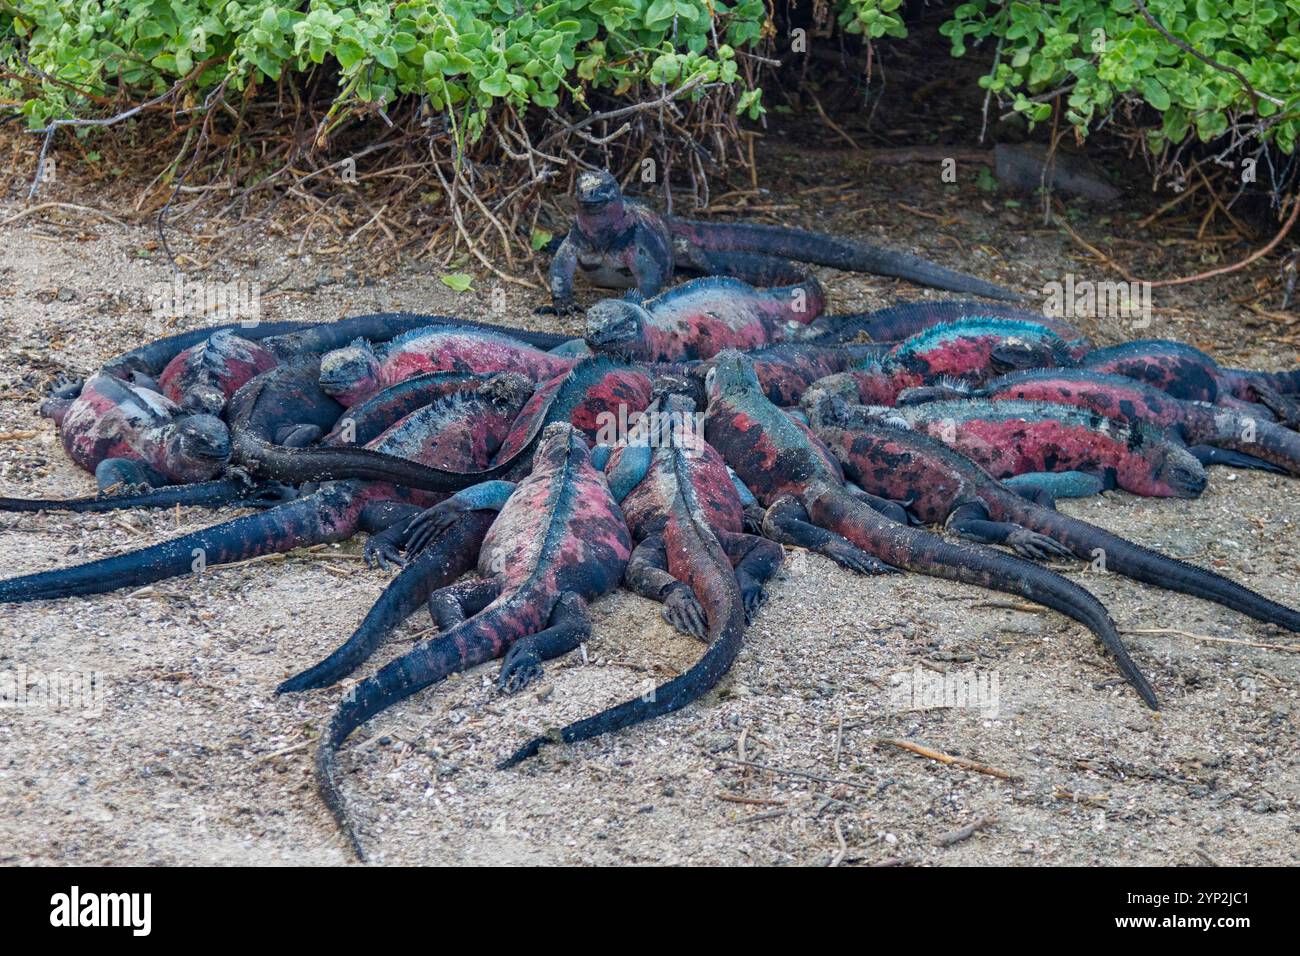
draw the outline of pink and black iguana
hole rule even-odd
[[[1065,515],[1010,490],[972,460],[926,434],[859,414],[839,399],[822,392],[807,404],[812,428],[844,467],[845,474],[870,494],[908,502],[907,509],[925,523],[944,525],[975,541],[1007,545],[1026,557],[1040,558],[1069,555],[1091,562],[1104,559],[1104,569],[1149,584],[1212,601],[1259,620],[1300,632],[1300,613],[1269,599],[1222,576],[1153,551],[1086,522]]]
[[[760,289],[728,276],[693,279],[645,300],[633,292],[626,298],[601,300],[587,310],[585,338],[590,349],[641,362],[674,362],[707,359],[728,347],[747,351],[794,339],[797,331],[822,312],[825,297],[815,278],[797,285]]]
[[[556,253],[549,272],[553,310],[564,315],[578,310],[573,293],[573,278],[578,272],[595,285],[610,288],[635,288],[646,298],[660,294],[677,270],[706,275],[729,275],[757,285],[771,284],[772,275],[781,275],[785,285],[790,270],[776,261],[782,259],[902,278],[924,285],[997,299],[1018,300],[1020,295],[971,276],[942,267],[915,256],[798,229],[738,223],[701,222],[660,215],[624,196],[617,180],[607,171],[580,173],[575,186],[577,217]]]
[[[1052,608],[1087,626],[1113,654],[1123,674],[1151,709],[1159,709],[1154,691],[1130,657],[1108,613],[1092,594],[1061,576],[1025,560],[978,546],[957,546],[927,532],[906,525],[906,514],[898,504],[847,489],[839,462],[809,429],[766,400],[748,359],[739,352],[720,354],[707,382],[709,402],[705,420],[707,438],[767,510],[763,525],[766,536],[817,551],[856,571],[877,572],[899,568],[1014,594]]]
[[[516,691],[540,676],[542,662],[573,650],[590,632],[587,603],[615,589],[622,578],[632,549],[622,511],[610,492],[605,475],[591,464],[587,438],[573,426],[559,421],[547,426],[537,446],[531,471],[520,483],[494,482],[485,490],[485,503],[499,502],[500,513],[485,537],[479,556],[479,579],[447,587],[431,595],[430,606],[443,632],[388,664],[356,686],[334,714],[317,750],[316,774],[319,791],[359,859],[364,855],[338,786],[336,751],[351,732],[387,707],[457,672],[505,655],[498,683],[503,690]]]
[[[972,459],[998,479],[1049,472],[1079,472],[1099,478],[1103,489],[1119,488],[1145,497],[1198,498],[1208,482],[1203,466],[1178,439],[1163,430],[1140,421],[1122,425],[1088,409],[1069,405],[1024,401],[987,401],[976,398],[896,407],[864,406],[854,410],[857,415],[898,421],[934,437]],[[822,392],[833,394],[853,405],[858,400],[855,386],[833,375],[806,392],[802,401],[806,406]]]
[[[741,647],[745,627],[764,599],[765,585],[782,562],[783,552],[779,544],[744,532],[744,506],[723,460],[694,428],[696,405],[691,398],[677,394],[664,394],[646,410],[648,432],[643,443],[625,444],[614,451],[605,467],[612,493],[620,502],[635,545],[623,582],[636,593],[665,605],[662,617],[678,629],[706,641],[708,649],[690,669],[646,695],[623,703],[529,741],[500,765],[505,768],[528,758],[549,742],[579,742],[681,709],[711,689],[729,669]],[[454,509],[455,497],[432,510]]]
[[[315,492],[256,514],[242,517],[145,548],[75,566],[0,580],[0,602],[18,602],[104,593],[126,587],[134,587],[270,553],[282,553],[312,544],[343,541],[362,530],[375,536],[367,544],[367,555],[384,554],[392,538],[378,534],[398,523],[400,529],[415,514],[445,497],[378,481],[346,480],[325,482]],[[452,394],[418,417],[407,416],[369,443],[368,448],[397,459],[395,452],[420,453],[419,465],[468,473],[488,466],[500,443],[513,431],[524,397],[518,391],[489,385],[479,392],[462,391]],[[435,438],[446,433],[448,440],[440,444]],[[482,456],[466,458],[466,451]]]
[[[1039,369],[1009,374],[986,383],[973,394],[990,401],[1027,400],[1080,406],[1119,423],[1143,422],[1177,433],[1202,464],[1219,464],[1280,472],[1300,477],[1300,433],[1231,408],[1173,398],[1170,394],[1138,379],[1083,369]]]

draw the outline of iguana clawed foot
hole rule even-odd
[[[514,645],[505,656],[497,682],[498,689],[503,693],[515,694],[543,676],[542,657],[532,642],[525,638]]]
[[[363,549],[363,557],[367,567],[388,571],[390,562],[399,567],[406,565],[406,559],[396,544],[377,535],[372,535],[366,542]]]
[[[687,586],[679,584],[671,588],[664,600],[665,607],[661,613],[663,619],[682,632],[702,640],[707,638],[707,623],[704,611],[692,592]]]
[[[454,499],[450,499],[429,508],[412,518],[406,529],[406,549],[408,554],[413,555],[419,553],[434,539],[450,527],[468,510],[459,502]]]
[[[1040,561],[1044,561],[1059,557],[1064,558],[1074,557],[1069,548],[1057,541],[1044,535],[1025,529],[1009,532],[1003,544],[1022,557]]]

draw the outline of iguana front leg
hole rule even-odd
[[[561,244],[553,259],[548,272],[552,301],[552,305],[540,307],[536,312],[543,314],[569,315],[579,311],[574,296],[573,283],[577,265],[577,248],[571,233]]]
[[[763,526],[764,535],[775,541],[805,548],[828,557],[844,567],[862,574],[898,573],[899,569],[883,563],[837,533],[813,525],[804,506],[792,496],[783,496],[772,503],[765,516]]]

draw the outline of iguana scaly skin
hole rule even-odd
[[[399,336],[384,345],[374,346],[363,340],[325,354],[321,360],[320,386],[345,406],[352,406],[371,397],[383,389],[420,374],[441,371],[458,371],[482,373],[513,371],[527,375],[535,382],[551,379],[573,366],[574,359],[555,355],[530,346],[517,339],[501,334],[436,326],[416,330]]]
[[[187,411],[219,415],[224,411],[226,403],[235,392],[255,376],[276,366],[278,362],[277,356],[259,343],[242,337],[228,329],[213,334],[202,342],[180,353],[164,368],[158,379],[159,388],[165,396]]]
[[[974,384],[1015,369],[1051,367],[1072,363],[1067,345],[1057,334],[1042,325],[1005,319],[972,318],[933,326],[897,344],[878,359],[868,359],[844,374],[854,379],[861,403],[876,405],[893,405],[903,390],[939,382],[957,381]]]
[[[591,465],[586,437],[568,423],[548,425],[537,448],[531,474],[511,490],[484,541],[479,557],[480,580],[439,592],[430,599],[440,610],[443,633],[390,663],[358,685],[336,711],[317,751],[317,780],[322,796],[359,858],[363,854],[337,785],[336,750],[353,730],[385,708],[454,673],[505,654],[499,685],[506,690],[520,689],[541,674],[541,662],[572,650],[590,632],[586,603],[616,588],[624,573],[632,547],[621,510],[610,493],[604,474]]]
[[[908,503],[908,509],[927,524],[943,524],[976,541],[1008,545],[1025,557],[1042,558],[1067,553],[1138,581],[1219,603],[1256,619],[1300,631],[1300,614],[1213,572],[1187,564],[1134,543],[1081,520],[1072,518],[1012,492],[972,460],[928,435],[879,421],[862,421],[837,399],[822,395],[808,411],[815,431],[844,467],[846,475],[869,493]]]
[[[1019,400],[1050,402],[1080,406],[1119,423],[1145,422],[1177,433],[1204,464],[1217,463],[1259,468],[1261,462],[1295,476],[1300,476],[1300,434],[1242,412],[1205,403],[1180,400],[1141,380],[1084,369],[1044,369],[1016,373],[987,382],[978,392],[979,397],[992,401]],[[1227,449],[1238,454],[1235,458],[1198,453],[1199,446],[1212,446],[1212,450]]]
[[[681,709],[711,689],[729,669],[741,647],[744,628],[764,598],[764,585],[779,567],[784,553],[778,544],[743,532],[743,505],[723,459],[690,427],[696,408],[694,401],[683,395],[665,395],[645,411],[655,435],[648,445],[620,445],[605,468],[613,494],[619,499],[635,545],[623,581],[636,593],[666,605],[662,616],[680,630],[707,641],[707,650],[696,664],[649,695],[631,700],[527,742],[501,765],[509,767],[533,755],[548,742],[579,742]]]
[[[1078,359],[1092,349],[1092,344],[1081,331],[1063,319],[1015,306],[971,300],[921,300],[896,305],[871,312],[823,316],[816,321],[812,330],[817,333],[816,341],[821,344],[852,342],[863,336],[876,343],[896,343],[912,337],[935,326],[973,319],[1003,319],[1037,324],[1052,330],[1065,342],[1072,357]]]
[[[1207,402],[1258,416],[1271,414],[1292,428],[1300,424],[1300,404],[1286,393],[1294,393],[1300,381],[1300,374],[1249,372],[1221,368],[1209,355],[1189,345],[1165,340],[1147,340],[1127,343],[1094,351],[1083,357],[1082,366],[1098,372],[1122,375],[1148,383],[1179,399]]]
[[[815,278],[794,286],[759,289],[731,277],[708,277],[683,283],[650,299],[636,301],[630,298],[601,300],[586,311],[586,341],[592,350],[644,362],[671,362],[706,359],[727,348],[750,350],[782,342],[791,336],[789,325],[800,327],[817,316],[824,307],[824,295]]]
[[[399,531],[420,507],[438,502],[441,496],[397,487],[389,483],[352,480],[327,482],[316,492],[258,514],[239,518],[150,547],[85,564],[0,581],[0,601],[23,601],[101,593],[144,584],[266,554],[284,552],[312,544],[345,540],[360,530],[376,534],[398,522]],[[519,404],[509,404],[508,391],[491,388],[487,397],[464,392],[449,396],[417,420],[409,416],[372,441],[368,448],[399,462],[395,452],[418,453],[421,460],[409,464],[471,472],[484,468],[498,449],[484,435],[504,437],[510,433]],[[387,555],[388,538],[376,537],[366,548]],[[435,440],[440,432],[447,437],[442,443]]]
[[[1203,492],[1207,479],[1202,465],[1177,439],[1152,426],[1141,423],[1123,425],[1080,407],[1039,402],[967,400],[934,402],[890,409],[863,405],[854,410],[862,418],[895,418],[953,447],[999,479],[1039,472],[1081,472],[1099,477],[1105,488],[1118,488],[1143,496],[1195,498]],[[804,395],[804,403],[814,399],[815,392],[826,391],[853,403],[856,394],[849,390],[817,387]]]
[[[407,313],[379,313],[345,318],[329,323],[248,321],[211,326],[159,339],[109,360],[101,368],[102,373],[157,390],[157,380],[169,363],[183,351],[200,345],[214,334],[228,332],[246,340],[256,342],[282,360],[309,352],[322,352],[338,348],[359,337],[375,342],[385,341],[404,332],[435,325],[476,329],[509,335],[536,347],[550,350],[568,340],[566,336],[513,328],[443,316]],[[80,392],[81,382],[72,382],[54,391],[53,396],[61,398],[75,398]]]
[[[99,372],[86,382],[78,398],[50,400],[41,411],[57,421],[65,451],[78,466],[95,473],[101,490],[119,484],[154,486],[177,482],[205,481],[221,473],[230,455],[230,439],[226,423],[208,414],[189,414],[160,394]]]
[[[614,288],[635,288],[645,297],[657,296],[677,269],[732,276],[762,285],[761,265],[777,257],[853,271],[893,276],[940,288],[1001,299],[1020,299],[1016,293],[910,255],[797,229],[734,223],[705,223],[662,216],[624,197],[617,180],[606,171],[579,174],[575,189],[578,215],[549,268],[553,307],[561,313],[577,310],[573,295],[573,276],[580,271],[592,284]]]
[[[852,494],[846,489],[838,460],[807,429],[765,399],[747,358],[738,352],[723,353],[710,376],[705,436],[768,510],[763,526],[769,537],[783,537],[854,567],[853,552],[863,553],[869,563],[858,561],[859,569],[881,570],[878,563],[1018,595],[1061,612],[1090,628],[1114,655],[1122,672],[1150,707],[1157,708],[1155,693],[1129,656],[1106,610],[1090,593],[1062,577],[1026,561],[982,547],[953,545],[941,538],[886,517],[876,508],[896,513],[902,509],[870,496]]]

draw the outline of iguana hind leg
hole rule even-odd
[[[707,636],[706,615],[690,587],[677,579],[667,570],[668,566],[665,542],[661,535],[652,535],[643,540],[632,552],[623,582],[637,594],[663,604],[662,618],[678,630],[702,640]]]
[[[498,680],[498,688],[506,693],[515,693],[542,676],[542,661],[552,659],[573,650],[590,635],[591,626],[586,604],[579,594],[565,591],[558,599],[551,613],[547,627],[541,631],[524,637],[515,642],[505,656]]]
[[[826,556],[842,566],[861,574],[897,573],[898,570],[880,561],[835,532],[818,527],[808,520],[808,514],[802,503],[790,496],[783,496],[772,503],[764,517],[763,528],[765,537],[778,542],[804,548]]]
[[[477,580],[456,583],[434,592],[428,599],[428,609],[434,624],[442,631],[447,631],[481,611],[499,595],[499,588],[495,583],[485,580]]]

